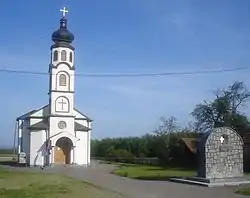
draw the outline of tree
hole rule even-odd
[[[190,114],[194,117],[195,121],[196,130],[200,131],[204,131],[213,127],[228,126],[240,131],[239,132],[245,131],[246,128],[248,128],[249,122],[246,116],[242,112],[241,114],[240,108],[245,107],[245,103],[250,97],[250,93],[247,89],[243,82],[234,82],[233,84],[225,89],[220,89],[215,92],[215,99],[211,102],[205,101],[202,103],[197,105],[193,112]]]
[[[154,153],[157,153],[157,155],[163,163],[167,163],[169,162],[171,149],[170,142],[171,134],[174,133],[178,132],[179,128],[180,129],[177,124],[177,120],[176,118],[171,116],[172,117],[167,118],[167,119],[163,117],[161,119],[160,117],[161,124],[155,132],[156,136],[153,141],[152,144],[153,149],[152,149]]]
[[[171,133],[174,132],[178,131],[179,127],[177,125],[177,119],[174,117],[172,116],[168,118],[167,119],[163,117],[161,118],[160,119],[161,123],[162,123],[155,132],[157,136],[158,135],[166,135]]]

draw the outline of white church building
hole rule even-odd
[[[16,133],[18,148],[18,155],[22,152],[26,153],[26,157],[27,161],[30,166],[41,166],[55,164],[69,164],[86,165],[90,164],[90,152],[91,130],[91,124],[92,120],[74,107],[74,77],[75,72],[74,59],[74,52],[75,48],[71,45],[74,39],[74,35],[67,29],[67,22],[66,13],[68,12],[65,8],[62,10],[62,16],[60,20],[60,28],[52,34],[51,59],[49,66],[49,100],[48,104],[36,110],[33,110],[21,116],[16,119]]]

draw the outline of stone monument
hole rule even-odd
[[[244,144],[243,140],[239,134],[231,128],[227,127],[219,127],[211,130],[205,133],[199,140],[197,146],[198,164],[197,177],[177,178],[173,178],[170,180],[180,182],[197,184],[201,185],[210,186],[239,185],[240,184],[250,183],[250,178],[244,177],[243,170],[243,148]]]
[[[214,180],[218,179],[227,178],[243,177],[243,141],[240,135],[235,131],[230,128],[226,127],[221,127],[210,130],[209,132],[205,133],[198,143],[197,152],[199,161],[198,170],[197,176],[200,177]]]

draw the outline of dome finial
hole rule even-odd
[[[67,28],[67,22],[66,13],[68,13],[68,9],[67,11],[66,7],[63,7],[63,9],[60,9],[60,12],[62,12],[62,16],[60,20],[60,28],[53,33],[52,36],[52,40],[56,43],[61,42],[70,44],[74,40],[74,36]]]
[[[62,12],[62,17],[65,18],[66,18],[66,13],[68,13],[68,9],[67,11],[66,7],[63,7],[63,9],[60,9],[60,12]]]

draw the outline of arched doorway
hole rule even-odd
[[[62,137],[57,140],[54,150],[54,163],[59,164],[70,164],[71,162],[71,152],[73,145],[72,140],[66,137]]]

